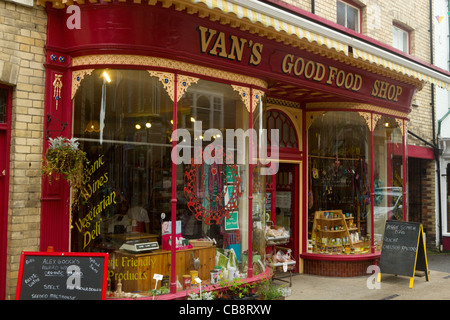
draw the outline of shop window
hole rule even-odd
[[[374,174],[374,234],[376,243],[379,244],[383,238],[384,234],[386,220],[404,220],[403,199],[404,178],[403,171],[403,160],[404,148],[402,132],[397,122],[393,118],[385,117],[381,117],[378,121],[373,134]]]
[[[178,129],[185,129],[184,135],[179,137],[179,141],[183,140],[185,144],[183,153],[191,150],[191,160],[198,159],[197,163],[182,163],[177,166],[177,215],[181,222],[182,237],[189,239],[213,239],[220,255],[228,256],[232,248],[239,266],[237,270],[244,276],[247,270],[248,252],[248,181],[249,177],[248,154],[248,139],[232,138],[234,145],[229,145],[229,134],[246,133],[249,128],[249,114],[238,93],[230,85],[201,80],[189,88],[178,104]],[[260,220],[260,231],[264,227],[260,219],[264,217],[265,183],[257,172],[259,166],[255,166],[253,177],[253,198],[252,209],[254,218]],[[264,252],[258,239],[263,240],[260,232],[258,237],[253,237],[253,249],[258,248],[253,262],[264,261]],[[219,149],[211,148],[213,143],[220,147]]]
[[[316,118],[310,127],[308,133],[308,222],[309,234],[308,251],[313,253],[328,254],[362,254],[370,252],[371,239],[370,230],[371,217],[370,202],[370,132],[365,121],[358,113],[344,112],[326,112]]]
[[[145,71],[121,70],[107,70],[109,82],[105,80],[104,70],[95,70],[90,76],[86,76],[80,86],[74,99],[74,119],[73,136],[79,139],[82,148],[87,154],[89,162],[85,177],[86,184],[82,199],[83,205],[74,213],[72,239],[72,251],[89,251],[115,249],[123,242],[123,235],[127,232],[138,232],[152,234],[160,233],[160,213],[170,211],[170,183],[171,145],[169,141],[171,129],[172,109],[172,102],[157,78],[152,77]]]
[[[337,23],[356,32],[360,32],[360,9],[357,7],[346,2],[341,1],[337,0]]]
[[[177,103],[177,148],[181,145],[183,149],[176,157],[176,172],[172,171],[173,123],[173,103],[161,81],[144,70],[129,70],[111,69],[94,71],[83,79],[73,100],[74,112],[73,136],[79,139],[81,149],[85,151],[90,162],[85,173],[86,185],[80,206],[72,212],[71,251],[95,251],[110,252],[110,280],[114,291],[120,282],[124,291],[149,291],[155,288],[154,272],[170,277],[171,271],[170,259],[152,256],[147,259],[119,249],[126,241],[157,242],[160,252],[168,252],[173,245],[177,247],[177,280],[182,284],[184,275],[198,271],[200,279],[208,279],[217,262],[238,278],[247,276],[248,267],[249,235],[249,168],[248,139],[235,138],[233,146],[227,143],[228,130],[248,133],[249,113],[238,92],[229,85],[203,80],[191,85]],[[254,178],[252,207],[254,228],[252,238],[254,271],[256,266],[264,267],[264,239],[262,231],[264,226],[265,180],[258,172],[259,167],[256,163],[253,168]],[[172,239],[172,201],[176,198],[176,239]],[[223,150],[223,163],[210,162]],[[176,178],[176,193],[172,191],[172,178]],[[199,150],[200,163],[192,163]],[[189,152],[188,161],[177,161]],[[207,148],[218,143],[223,149]],[[228,162],[226,157],[231,155],[234,161]],[[261,117],[255,112],[255,118]]]

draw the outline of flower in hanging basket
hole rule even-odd
[[[51,183],[53,175],[57,179],[61,176],[69,182],[74,195],[72,204],[77,203],[78,195],[83,183],[84,165],[88,162],[85,152],[79,149],[79,143],[75,137],[70,139],[63,137],[58,137],[53,139],[49,137],[49,147],[46,152],[43,160],[42,173],[48,177],[49,183]]]

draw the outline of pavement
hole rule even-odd
[[[418,274],[414,277],[413,287],[409,289],[410,283],[409,277],[386,274],[381,274],[381,281],[377,283],[374,275],[370,274],[366,276],[346,278],[330,277],[325,277],[302,274],[296,274],[292,276],[292,286],[287,288],[290,289],[290,295],[286,297],[286,300],[450,300],[450,253],[427,252],[427,257],[429,272],[429,281],[427,281],[424,273]],[[286,284],[275,279],[273,283]]]

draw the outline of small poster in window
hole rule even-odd
[[[226,218],[225,221],[225,230],[229,231],[230,230],[239,230],[238,217],[238,211],[234,211],[233,213],[232,211],[230,218]]]

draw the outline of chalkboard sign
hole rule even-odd
[[[66,252],[62,253],[50,252],[22,252],[20,263],[16,294],[16,300],[96,300],[105,299],[106,295],[107,274],[108,264],[108,253],[78,253]]]
[[[425,272],[427,282],[428,280],[428,269],[423,231],[423,226],[419,223],[399,221],[391,221],[387,220],[386,224],[380,259],[380,273],[384,273],[407,276],[411,277],[410,282],[410,288],[412,288],[415,272],[417,270]]]

